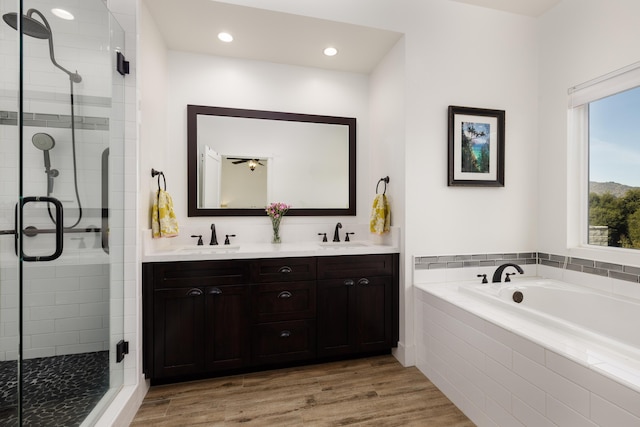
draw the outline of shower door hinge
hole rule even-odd
[[[121,52],[117,52],[117,71],[122,75],[129,74],[129,61],[126,61],[125,57],[124,56]]]
[[[129,342],[122,340],[116,344],[116,362],[119,363],[124,359],[125,355],[129,353]]]

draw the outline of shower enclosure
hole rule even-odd
[[[0,189],[0,426],[34,425],[55,426],[91,425],[122,385],[126,345],[123,341],[124,151],[124,75],[117,71],[117,53],[124,50],[124,33],[101,0],[0,0]]]

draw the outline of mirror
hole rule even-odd
[[[287,215],[355,215],[356,195],[355,171],[356,119],[352,118],[205,106],[187,105],[188,174],[188,216],[262,216],[267,205],[273,202],[282,202],[292,205]]]

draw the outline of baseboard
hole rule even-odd
[[[404,367],[415,366],[416,362],[415,351],[415,346],[411,345],[412,346],[407,346],[403,343],[399,341],[397,348],[393,349],[392,354]]]

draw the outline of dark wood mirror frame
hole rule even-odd
[[[198,172],[197,168],[198,158],[197,117],[201,115],[252,118],[256,119],[348,125],[349,143],[349,164],[349,206],[345,208],[298,208],[292,207],[286,215],[309,216],[356,216],[356,119],[352,118],[268,111],[205,106],[187,105],[187,113],[188,203],[188,217],[207,216],[264,216],[266,211],[262,208],[257,209],[249,208],[230,208],[224,209],[198,208],[197,194]]]

